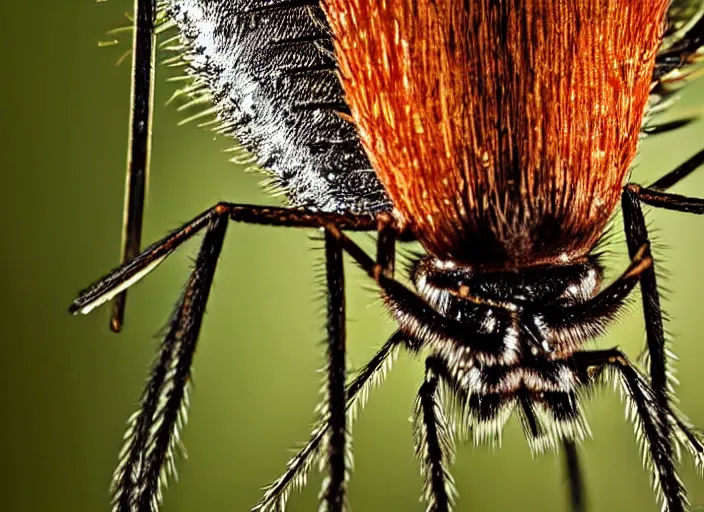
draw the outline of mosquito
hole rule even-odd
[[[659,124],[653,122],[682,86],[700,74],[704,43],[704,5],[701,1],[501,0],[449,1],[415,0],[135,0],[130,146],[122,265],[80,293],[69,310],[84,314],[113,299],[112,330],[121,329],[127,289],[152,271],[185,241],[204,232],[200,250],[152,367],[137,413],[133,415],[111,487],[114,511],[157,511],[164,485],[173,469],[185,411],[192,362],[218,258],[229,222],[321,229],[324,234],[327,302],[327,394],[311,438],[289,462],[282,476],[268,486],[253,510],[282,510],[292,489],[303,485],[312,464],[323,459],[328,472],[321,497],[323,510],[340,511],[346,508],[348,426],[374,384],[380,382],[399,350],[425,355],[425,378],[418,391],[414,412],[415,450],[424,480],[423,498],[429,511],[449,511],[457,499],[451,472],[456,440],[495,441],[510,416],[517,415],[533,452],[563,448],[570,485],[569,503],[574,512],[587,510],[576,447],[590,432],[581,408],[585,393],[607,380],[621,388],[659,501],[667,512],[688,510],[687,492],[678,475],[676,454],[681,447],[700,465],[704,462],[704,441],[674,407],[658,286],[642,205],[695,214],[704,214],[704,200],[667,192],[704,163],[704,149],[650,185],[628,180],[640,138],[680,128],[691,119]],[[210,103],[220,133],[231,136],[254,156],[289,202],[286,208],[220,202],[142,251],[140,238],[150,142],[157,31],[165,35],[191,80],[181,93],[195,103]],[[359,373],[347,376],[343,253],[352,258],[376,285],[397,330]],[[636,285],[641,289],[649,362],[643,372],[619,349],[586,350],[583,344],[606,331]],[[605,284],[599,250],[608,221],[621,206],[630,263],[613,282]],[[409,267],[410,288],[394,277],[396,244],[417,241],[425,251]],[[377,232],[376,256],[371,257],[346,235],[353,231]]]

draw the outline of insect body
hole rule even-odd
[[[662,320],[653,261],[641,204],[703,214],[704,200],[673,195],[665,191],[704,162],[704,150],[648,188],[626,182],[648,110],[660,108],[669,95],[667,76],[694,67],[704,41],[704,6],[655,0],[602,2],[597,0],[508,2],[504,1],[359,0],[218,2],[168,0],[161,5],[166,22],[176,28],[195,84],[188,93],[208,96],[222,124],[220,130],[239,139],[286,193],[293,208],[273,208],[220,203],[146,250],[82,293],[71,309],[85,312],[112,298],[153,269],[191,234],[205,229],[202,248],[161,350],[129,433],[114,480],[114,508],[120,511],[157,509],[164,478],[168,475],[199,329],[228,219],[259,224],[324,228],[328,301],[328,394],[322,417],[307,445],[290,462],[285,473],[267,489],[256,510],[283,509],[292,484],[302,483],[313,460],[325,457],[329,473],[323,494],[325,510],[340,511],[345,505],[347,420],[398,349],[430,352],[415,409],[416,451],[425,480],[424,497],[430,511],[450,510],[455,498],[449,469],[455,432],[471,436],[477,441],[498,438],[509,415],[518,414],[532,450],[565,447],[573,511],[585,510],[575,446],[588,432],[579,397],[607,377],[620,382],[643,446],[645,458],[665,510],[685,511],[689,502],[675,465],[676,442],[703,463],[704,443],[672,407],[668,384]],[[345,318],[342,253],[347,252],[376,282],[399,330],[349,383],[345,373]],[[638,283],[643,293],[650,367],[648,375],[639,372],[619,349],[586,351],[583,344],[603,332]],[[622,204],[631,263],[616,281],[604,286],[596,247],[620,200]],[[395,241],[417,239],[428,254],[413,263],[410,274],[415,293],[393,278]],[[345,230],[378,230],[377,259],[372,259],[344,234]]]

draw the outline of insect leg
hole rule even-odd
[[[603,332],[607,321],[616,314],[625,299],[638,282],[641,275],[652,267],[652,259],[646,255],[649,251],[647,245],[643,245],[636,253],[628,268],[620,277],[589,300],[567,307],[563,305],[542,308],[538,311],[526,311],[523,327],[526,332],[535,339],[538,344],[545,338],[545,331],[549,331],[552,337],[559,339],[559,343],[567,345],[562,347],[550,347],[557,350],[575,350],[580,346],[569,346],[574,341],[569,329],[577,329],[591,337],[595,337]],[[579,464],[577,448],[573,440],[563,439],[564,459],[569,486],[569,498],[572,512],[585,512],[587,507],[584,489],[583,477]]]
[[[634,255],[629,265],[620,277],[586,301],[570,305],[560,303],[536,308],[525,309],[522,315],[522,328],[539,348],[548,337],[556,340],[553,345],[545,348],[552,350],[567,350],[571,352],[580,349],[582,344],[581,338],[576,340],[571,333],[576,329],[582,332],[583,336],[591,338],[603,334],[608,321],[616,315],[624,300],[638,283],[641,276],[652,267],[652,259],[649,255],[649,247],[647,243],[641,246]]]
[[[665,192],[670,188],[704,165],[704,148],[673,170],[649,186],[645,187],[632,183],[625,186],[624,194],[629,193],[639,201],[654,207],[694,214],[704,214],[704,199],[694,198]]]
[[[251,511],[256,512],[272,510],[283,510],[292,488],[299,488],[304,484],[311,466],[320,456],[320,449],[329,430],[329,413],[326,412],[316,425],[309,440],[288,462],[286,471],[275,481],[267,487],[263,496]],[[346,401],[345,407],[348,421],[353,421],[357,413],[365,404],[372,387],[381,383],[385,377],[397,356],[401,345],[408,344],[408,337],[397,331],[389,339],[366,365],[361,369],[347,386],[345,395]]]
[[[704,149],[647,188],[634,184],[626,185],[622,197],[622,205],[628,249],[632,257],[644,244],[650,244],[641,202],[645,202],[654,206],[675,210],[704,214],[704,201],[668,193],[662,191],[674,185],[704,164]],[[654,266],[652,266],[640,274],[640,282],[646,329],[647,348],[650,359],[650,372],[651,386],[660,406],[660,410],[669,410],[670,404],[667,363],[663,318]],[[670,439],[670,427],[668,422],[662,419],[665,438]],[[651,257],[649,247],[646,256]]]
[[[378,225],[377,229],[378,233],[377,244],[377,264],[386,272],[389,277],[393,277],[395,268],[395,245],[398,233],[398,230],[389,214],[383,213],[378,216]]]
[[[593,376],[605,369],[615,370],[627,399],[628,415],[635,425],[637,437],[641,437],[648,467],[652,472],[656,487],[662,493],[659,497],[663,499],[667,512],[683,512],[688,509],[688,499],[683,485],[677,473],[675,456],[673,452],[670,436],[673,415],[669,407],[663,408],[657,394],[642,375],[632,366],[624,354],[617,349],[599,351],[581,352],[574,354],[573,360],[585,383],[594,380]]]
[[[672,104],[672,97],[701,73],[699,65],[702,61],[702,54],[701,50],[704,45],[704,7],[700,2],[697,7],[694,2],[683,2],[678,6],[673,3],[668,12],[668,30],[664,38],[663,43],[656,57],[650,94],[650,107],[649,114],[655,114],[662,111]],[[650,129],[655,129],[659,134],[658,125],[643,129],[647,134]]]
[[[150,377],[141,398],[139,410],[130,420],[125,444],[121,452],[119,464],[114,474],[112,485],[113,512],[131,512],[135,510],[150,512],[158,510],[164,486],[167,480],[175,471],[175,452],[179,442],[180,432],[186,420],[187,396],[192,361],[215,270],[227,227],[228,219],[222,216],[213,216],[207,223],[206,232],[195,265],[170,323],[170,328],[161,345],[159,355],[152,368]]]
[[[329,440],[327,461],[329,474],[324,483],[323,496],[326,512],[342,512],[345,502],[346,464],[347,441],[346,436],[346,403],[345,394],[346,372],[346,322],[344,287],[343,254],[341,244],[326,231],[325,236],[325,247],[327,290],[327,335],[328,339],[327,356],[328,393],[327,400]]]
[[[642,128],[643,132],[648,135],[657,135],[670,132],[675,131],[688,125],[697,120],[697,117],[688,117],[686,118],[678,119],[674,121],[657,124],[649,125]]]
[[[359,265],[367,274],[377,282],[392,313],[404,326],[406,334],[421,343],[430,342],[429,348],[447,349],[451,345],[460,345],[490,357],[499,357],[506,347],[493,334],[475,333],[468,337],[466,326],[457,320],[441,315],[422,298],[395,279],[388,277],[385,269],[371,258],[354,242],[341,231],[339,227],[333,224],[329,224],[324,227],[342,243],[344,249]]]
[[[328,316],[328,393],[326,406],[328,411],[330,439],[328,447],[328,466],[329,474],[324,484],[323,495],[327,509],[329,512],[343,510],[345,502],[345,483],[348,478],[346,464],[346,417],[345,390],[346,374],[344,273],[342,263],[342,247],[339,241],[326,231],[325,236]],[[383,213],[377,217],[377,262],[390,276],[394,275],[395,245],[397,230],[390,215]]]
[[[704,214],[704,199],[687,197],[681,195],[668,193],[631,184],[628,191],[635,193],[639,201],[647,204],[651,206],[676,211],[698,214]]]
[[[421,466],[421,473],[424,478],[423,499],[427,502],[427,511],[438,512],[446,512],[451,510],[455,495],[454,480],[449,472],[448,467],[453,462],[455,449],[452,434],[448,427],[443,408],[441,397],[438,392],[439,376],[434,367],[442,363],[431,357],[426,360],[426,372],[425,379],[419,390],[416,400],[413,418],[416,456]]]
[[[675,70],[680,70],[699,61],[698,52],[704,44],[704,16],[701,8],[692,12],[693,16],[685,25],[686,29],[675,33],[667,34],[670,41],[669,46],[661,50],[656,57],[654,75],[656,82],[656,87],[651,93],[660,94],[664,88],[662,83],[667,75]],[[686,76],[686,71],[680,75]],[[679,23],[685,21],[680,18]],[[693,19],[697,22],[692,23]]]
[[[134,259],[123,264],[80,293],[68,310],[73,313],[87,313],[106,302],[144,277],[161,263],[170,253],[205,227],[214,217],[227,216],[234,221],[261,225],[316,228],[332,223],[338,224],[344,229],[368,231],[376,229],[376,221],[373,216],[315,212],[304,209],[269,207],[226,203],[220,203],[212,208],[202,213],[175,231],[148,247]]]
[[[653,190],[664,191],[670,188],[699,168],[704,164],[704,150],[701,150],[683,163],[647,187],[648,189]]]
[[[267,225],[306,227],[321,227],[333,221],[353,230],[371,230],[377,226],[374,217],[314,212],[305,209],[277,208],[221,203],[196,217],[181,228],[146,249],[137,257],[119,267],[82,293],[71,306],[70,311],[86,313],[123,291],[150,272],[176,248],[205,227],[206,232],[196,264],[171,323],[171,329],[162,343],[159,356],[153,366],[150,379],[142,397],[140,411],[131,418],[125,447],[122,451],[112,486],[114,510],[119,512],[156,510],[159,504],[162,486],[168,475],[174,472],[174,451],[180,429],[185,421],[185,408],[190,366],[214,272],[227,224],[230,220]],[[344,423],[344,404],[342,415]]]
[[[121,263],[135,259],[141,248],[141,240],[145,194],[150,159],[156,44],[155,28],[156,10],[155,0],[134,0],[134,18],[130,121],[123,221]],[[126,291],[122,290],[114,299],[109,328],[115,332],[120,332],[123,323],[126,298]]]
[[[564,461],[568,479],[569,487],[569,500],[572,512],[584,512],[587,510],[586,503],[586,497],[584,489],[584,479],[579,459],[578,451],[576,443],[573,440],[563,439]]]

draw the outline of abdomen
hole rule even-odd
[[[406,221],[429,252],[440,258],[501,267],[520,267],[580,257],[593,247],[617,204],[622,185],[635,155],[667,0],[570,0],[528,0],[521,2],[482,0],[473,2],[416,0],[325,0],[325,9],[332,29],[346,97],[367,153],[399,216]]]

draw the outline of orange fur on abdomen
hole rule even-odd
[[[333,34],[347,101],[367,153],[396,210],[429,252],[440,258],[493,267],[517,267],[568,260],[582,256],[593,247],[618,203],[623,182],[635,155],[668,0],[466,0],[322,0]]]

